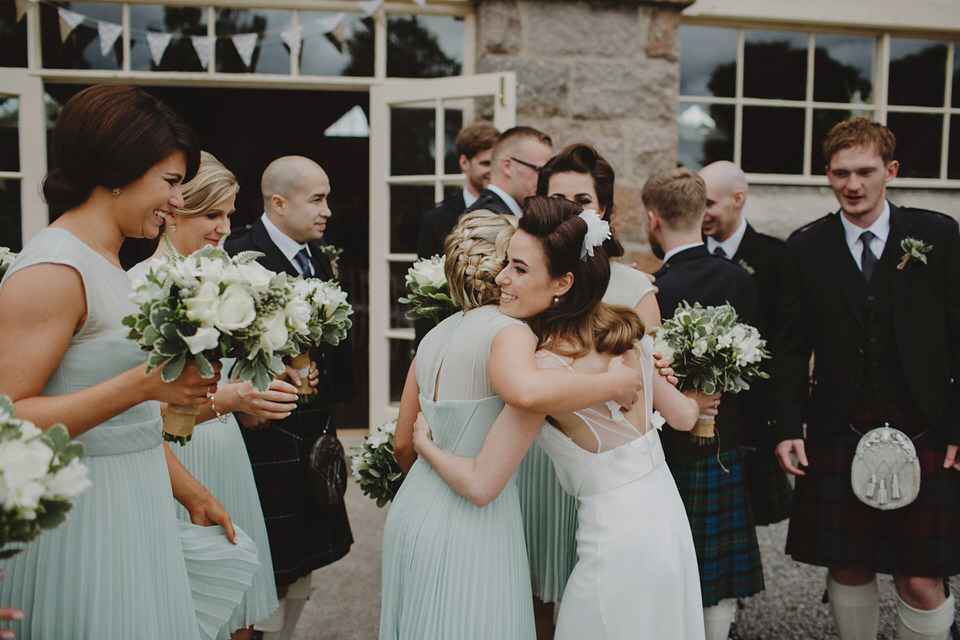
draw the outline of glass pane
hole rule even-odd
[[[708,164],[717,160],[733,160],[734,106],[698,103],[690,104],[681,103],[678,119],[678,165],[697,170]]]
[[[813,123],[812,128],[810,170],[811,175],[819,175],[823,173],[826,162],[823,156],[822,146],[827,134],[832,127],[839,122],[861,116],[875,119],[876,115],[873,110],[852,110],[814,109],[813,114]]]
[[[410,305],[406,304],[402,304],[398,302],[399,298],[408,295],[409,291],[405,283],[405,277],[408,270],[412,263],[406,262],[390,262],[390,328],[413,328],[413,322],[405,317],[404,313],[410,309]]]
[[[288,10],[272,9],[227,9],[215,9],[215,32],[218,37],[216,43],[216,70],[222,72],[239,73],[254,72],[259,73],[290,74],[290,52],[281,35],[281,31],[290,26],[292,12]],[[231,39],[224,36],[259,33],[249,67],[244,62]]]
[[[417,237],[422,213],[436,206],[433,186],[413,185],[392,185],[390,191],[391,213],[390,217],[391,231],[390,251],[394,253],[416,253]]]
[[[11,96],[7,97],[0,96],[0,171],[20,171],[19,150],[19,98]]]
[[[0,4],[0,67],[27,67],[27,55],[26,16],[17,23],[17,12],[15,3],[10,2]]]
[[[388,19],[387,52],[387,75],[391,77],[439,77],[459,75],[461,73],[463,57],[463,22],[462,18],[443,16],[409,16],[389,15]]]
[[[373,31],[364,19],[362,14],[347,14],[342,24],[342,44],[333,34],[327,35],[323,21],[338,14],[322,12],[301,11],[299,15],[300,24],[303,25],[303,40],[301,45],[300,74],[305,75],[338,76],[374,76],[374,38]]]
[[[445,133],[444,150],[444,173],[449,174],[458,174],[462,171],[459,166],[459,160],[456,150],[456,137],[463,125],[463,112],[458,109],[445,109],[444,116]]]
[[[950,129],[948,155],[948,172],[947,177],[950,179],[960,179],[960,115],[953,115],[950,120]]]
[[[888,113],[887,124],[896,137],[897,145],[895,157],[899,162],[900,166],[898,175],[902,177],[931,178],[938,178],[939,174],[942,143],[942,128],[944,120],[942,116],[937,114],[918,114]]]
[[[745,30],[743,96],[758,98],[804,100],[807,74],[807,52],[808,38],[804,33]]]
[[[876,43],[874,38],[857,36],[818,34],[814,37],[816,44],[814,58],[814,100],[819,101],[853,103],[857,104],[874,102],[872,78],[873,74]]]
[[[680,95],[730,97],[735,97],[737,40],[737,29],[687,25],[680,25]]]
[[[207,35],[206,9],[197,7],[170,7],[130,4],[131,36],[131,68],[135,70],[170,71],[202,71],[203,67],[188,36],[193,35],[203,36]],[[146,31],[173,34],[158,64],[154,63],[147,39]]]
[[[947,47],[945,43],[928,40],[895,38],[890,38],[889,99],[889,104],[925,106],[943,106],[944,100]]]
[[[952,106],[956,108],[960,107],[960,42],[955,42],[953,54],[954,56],[953,61],[952,98]]]
[[[409,367],[415,353],[414,344],[413,340],[401,340],[391,339],[390,344],[390,402],[399,402]]]
[[[21,233],[21,185],[19,180],[9,179],[0,179],[0,246],[6,247],[18,253],[22,248]]]
[[[119,26],[122,22],[122,6],[118,4],[94,3],[70,3],[70,10],[83,15],[85,19],[70,34],[65,41],[61,42],[60,29],[60,21],[56,6],[40,3],[41,25],[41,38],[43,66],[49,68],[113,70],[122,69],[122,36],[118,37],[106,54],[102,54],[97,21],[105,21]]]
[[[743,107],[742,169],[747,172],[760,173],[802,174],[803,158],[804,114],[802,109],[771,107]]]
[[[435,174],[435,134],[435,110],[431,108],[395,108],[391,108],[391,160],[390,175],[412,175]]]

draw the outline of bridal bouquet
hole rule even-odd
[[[307,378],[310,360],[309,350],[324,343],[336,346],[344,339],[352,325],[351,315],[353,310],[347,299],[347,295],[336,281],[325,281],[314,278],[288,278],[285,290],[286,303],[285,310],[286,326],[289,332],[290,350],[294,356],[290,363],[301,375],[301,384],[298,393],[304,401],[315,392],[309,385]]]
[[[13,402],[6,396],[0,396],[0,558],[11,557],[23,549],[22,543],[30,542],[39,536],[43,529],[53,529],[65,522],[67,515],[77,497],[91,486],[87,467],[79,462],[84,445],[70,441],[68,430],[60,423],[43,432],[29,421],[15,418]]]
[[[5,247],[0,247],[0,278],[2,278],[11,264],[16,258],[18,254]]]
[[[223,357],[236,358],[230,373],[231,378],[248,381],[259,390],[266,390],[275,373],[283,370],[280,356],[290,354],[284,309],[286,305],[285,276],[274,274],[256,263],[257,252],[245,252],[231,258],[222,248],[207,246],[184,258],[172,250],[148,264],[144,279],[137,283],[131,298],[139,307],[139,311],[124,318],[123,322],[130,330],[127,337],[148,353],[147,374],[159,367],[164,382],[173,381],[180,375],[189,360],[194,361],[201,376],[212,378],[216,373],[213,364]],[[170,404],[164,419],[164,438],[182,444],[190,439],[199,406]]]
[[[413,263],[405,277],[405,282],[410,291],[409,295],[398,299],[401,304],[411,304],[411,309],[405,313],[405,317],[411,320],[430,318],[435,324],[459,310],[460,306],[450,294],[449,286],[444,273],[444,255],[435,255],[429,258],[422,258]]]
[[[673,317],[663,322],[656,332],[655,349],[673,369],[682,387],[690,387],[707,394],[722,393],[737,393],[750,387],[750,380],[769,377],[761,368],[760,361],[771,356],[765,348],[766,342],[755,327],[740,322],[736,311],[729,303],[718,306],[703,307],[698,303],[691,306],[685,300],[678,307]],[[701,416],[691,435],[708,443],[714,438],[713,417]]]
[[[376,501],[378,507],[382,507],[394,497],[402,482],[403,474],[395,458],[393,446],[396,419],[383,424],[365,438],[359,447],[354,447],[355,453],[352,459],[352,474],[360,486],[363,493]]]

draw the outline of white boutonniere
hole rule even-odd
[[[916,238],[908,237],[902,240],[900,244],[902,250],[905,252],[897,266],[897,270],[903,270],[910,261],[917,261],[927,265],[927,259],[926,254],[932,250],[932,245],[928,244]]]
[[[737,262],[738,265],[746,271],[749,275],[753,276],[756,272],[754,268],[748,264],[745,260],[741,258]]]
[[[339,268],[338,261],[340,256],[343,252],[343,249],[330,245],[325,245],[321,247],[321,252],[329,261],[335,277],[339,277]]]

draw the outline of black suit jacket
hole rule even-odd
[[[847,423],[859,393],[866,339],[862,304],[856,289],[857,266],[846,243],[839,213],[833,213],[796,231],[787,242],[787,260],[782,282],[779,326],[774,346],[773,380],[781,440],[803,438],[803,422],[807,423],[807,438],[824,440]],[[903,253],[900,241],[911,236],[932,245],[925,264],[911,260],[902,270],[892,268],[891,287],[897,352],[912,398],[932,428],[951,444],[960,444],[960,234],[956,221],[940,213],[891,206],[890,232],[883,253],[892,251],[897,263]],[[815,358],[812,379],[807,378],[810,354]]]
[[[478,198],[467,210],[467,212],[483,209],[491,211],[495,213],[509,215],[514,215],[507,203],[495,192],[489,189],[484,189]]]
[[[462,190],[445,200],[436,207],[423,213],[418,236],[417,252],[419,257],[427,258],[437,254],[444,255],[444,241],[466,209]]]
[[[657,299],[664,318],[672,318],[679,303],[684,300],[691,304],[698,302],[703,306],[721,305],[728,302],[736,309],[742,321],[756,326],[759,322],[757,285],[745,270],[725,259],[710,254],[703,244],[676,253],[654,274],[658,288]],[[742,442],[745,420],[742,402],[735,393],[723,397],[715,425],[722,452],[739,447]],[[665,429],[661,434],[669,462],[681,464],[704,457],[716,455],[716,445],[703,446],[694,445],[688,433]]]

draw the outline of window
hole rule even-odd
[[[842,34],[738,28],[685,24],[680,27],[680,86],[678,128],[678,163],[696,169],[716,160],[734,160],[758,182],[818,183],[824,167],[820,146],[828,130],[836,123],[862,114],[886,123],[897,136],[901,179],[916,179],[918,185],[960,186],[960,159],[960,43],[930,39],[894,37],[888,34]]]

